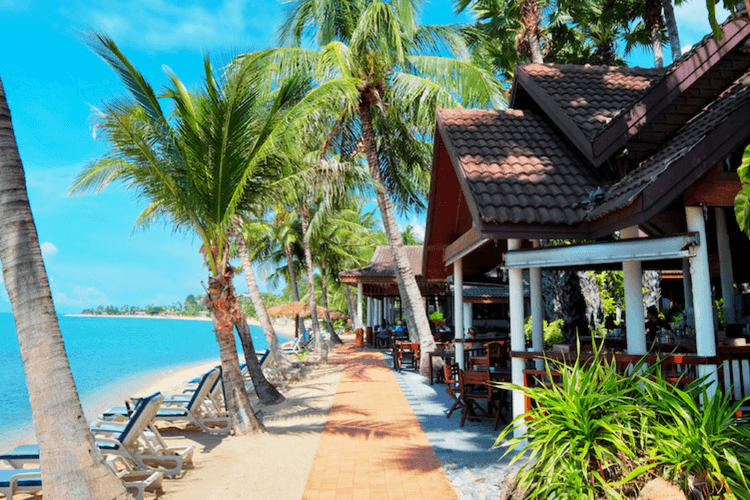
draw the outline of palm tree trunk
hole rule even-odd
[[[99,500],[130,498],[122,483],[105,464],[101,452],[94,442],[83,413],[68,361],[52,298],[26,190],[24,172],[13,131],[11,117],[3,86],[0,80],[0,256],[5,284],[12,307],[40,452],[44,499],[68,499]]]
[[[679,33],[674,12],[674,9],[671,0],[663,0],[662,3],[664,18],[670,43],[672,55],[672,60],[673,62],[681,56],[682,50],[679,37]]]
[[[226,409],[230,416],[235,434],[242,435],[252,432],[265,432],[264,426],[257,418],[248,397],[241,374],[233,327],[237,323],[242,320],[241,308],[236,296],[232,282],[232,270],[227,270],[223,275],[209,277],[209,287],[206,305],[210,312],[217,340],[219,344],[222,373],[222,379],[224,384]]]
[[[646,0],[646,25],[649,30],[652,49],[654,57],[654,66],[661,69],[664,65],[662,46],[662,30],[664,23],[662,15],[662,0]]]
[[[317,307],[315,295],[313,264],[310,241],[307,233],[309,221],[309,215],[305,207],[302,207],[301,214],[301,218],[303,233],[303,243],[307,272],[311,318],[315,347],[315,352],[322,355],[327,349],[327,342],[324,346],[324,340],[321,334],[320,326],[317,315]]]
[[[540,6],[536,0],[526,0],[521,3],[521,20],[524,25],[525,35],[531,61],[533,63],[544,64],[542,49],[539,38]]]
[[[292,294],[294,302],[299,302],[300,300],[299,289],[295,270],[292,249],[290,244],[286,244],[284,247],[287,261],[287,265],[290,283],[292,290]],[[304,325],[302,317],[296,314],[295,319],[295,338],[304,333]]]
[[[354,318],[355,314],[349,286],[345,286],[344,288],[345,292],[345,295],[347,303],[347,308],[349,316],[349,318]]]
[[[262,404],[271,405],[283,402],[285,398],[266,378],[259,363],[249,327],[246,319],[244,315],[240,321],[234,325],[241,341],[248,371],[253,382],[254,387],[259,400]]]
[[[284,355],[269,316],[262,297],[260,293],[250,259],[248,250],[245,239],[240,235],[236,238],[250,298],[256,312],[274,361],[282,373],[285,375],[291,366],[291,361]],[[243,349],[245,348],[245,344],[243,340]],[[256,384],[256,391],[259,389]]]
[[[436,347],[435,342],[429,327],[429,323],[425,309],[421,307],[422,297],[410,264],[403,247],[403,243],[395,216],[391,201],[382,180],[375,136],[370,113],[370,104],[362,98],[359,108],[359,114],[362,126],[362,133],[369,169],[373,180],[377,201],[383,224],[394,259],[395,273],[402,296],[402,300],[409,311],[407,318],[410,331],[418,332],[421,356],[420,363],[420,371],[422,375],[428,376],[428,353],[434,351]]]
[[[329,333],[330,338],[332,343],[337,344],[343,344],[343,342],[336,333],[333,327],[328,306],[327,278],[325,265],[325,261],[321,261],[321,285],[322,289],[323,305],[326,309],[325,313],[326,321]]]

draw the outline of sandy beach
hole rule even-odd
[[[249,498],[260,499],[297,500],[302,496],[342,370],[342,365],[329,363],[304,368],[300,380],[288,383],[283,393],[287,399],[280,404],[271,406],[261,405],[252,393],[251,398],[254,409],[262,411],[267,432],[244,436],[212,436],[182,425],[158,424],[167,443],[173,446],[195,445],[196,449],[192,466],[185,468],[178,478],[164,480],[162,494],[146,493],[144,499],[157,498],[168,500],[191,500]],[[175,371],[138,389],[132,396],[144,395],[159,391],[166,393],[179,393],[188,381],[218,364],[217,360]],[[15,499],[40,500],[42,496],[18,494]]]

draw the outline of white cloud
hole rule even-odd
[[[260,40],[252,40],[258,44],[265,43],[277,25],[275,17],[280,10],[277,2],[263,2],[262,8],[258,8],[258,3],[241,0],[221,0],[209,3],[196,0],[186,0],[182,2],[171,2],[163,0],[101,0],[93,1],[80,0],[74,4],[60,9],[61,14],[83,24],[105,32],[120,44],[138,47],[149,52],[184,49],[202,51],[210,47],[219,47],[236,44],[260,34]]]
[[[58,250],[54,244],[50,242],[43,242],[41,245],[41,249],[43,257],[50,258],[57,254]]]
[[[414,234],[419,240],[424,240],[425,234],[425,224],[419,219],[415,215],[410,222],[411,227],[412,226]]]
[[[109,304],[110,302],[105,293],[93,287],[83,287],[77,284],[70,294],[62,292],[54,293],[54,301],[56,305],[68,306],[81,308],[92,307]]]

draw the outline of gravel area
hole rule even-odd
[[[461,500],[488,499],[496,499],[503,481],[507,475],[518,470],[524,464],[520,461],[510,466],[511,455],[501,459],[504,449],[491,449],[500,431],[493,431],[491,421],[467,421],[463,428],[459,427],[460,421],[460,411],[454,412],[449,419],[445,417],[452,404],[452,399],[445,391],[445,384],[429,385],[428,381],[413,370],[404,370],[402,373],[394,372],[400,386],[428,437],[445,471]],[[510,419],[506,409],[505,416]]]

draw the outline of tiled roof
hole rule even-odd
[[[720,96],[685,124],[672,139],[668,141],[651,157],[641,163],[638,167],[612,186],[609,191],[586,218],[591,221],[629,204],[647,187],[654,182],[676,162],[686,156],[706,135],[724,122],[728,116],[750,98],[750,86],[742,82],[750,76],[750,72],[739,79]]]
[[[505,110],[440,109],[438,113],[438,127],[454,163],[459,166],[483,221],[491,224],[514,223],[531,223],[573,225],[581,222],[586,214],[585,208],[575,205],[586,199],[590,193],[603,186],[592,174],[543,118],[529,111]]]
[[[521,67],[577,125],[591,141],[605,129],[612,120],[630,108],[645,96],[649,88],[665,76],[668,70],[663,68],[638,68],[578,65],[526,64]]]
[[[345,278],[349,277],[354,278],[358,277],[381,278],[395,278],[395,273],[393,267],[394,259],[390,248],[387,244],[381,246],[377,246],[368,265],[362,268],[344,271],[339,274],[340,277]],[[423,245],[405,245],[404,248],[412,268],[413,273],[417,277],[421,276],[422,272]]]

